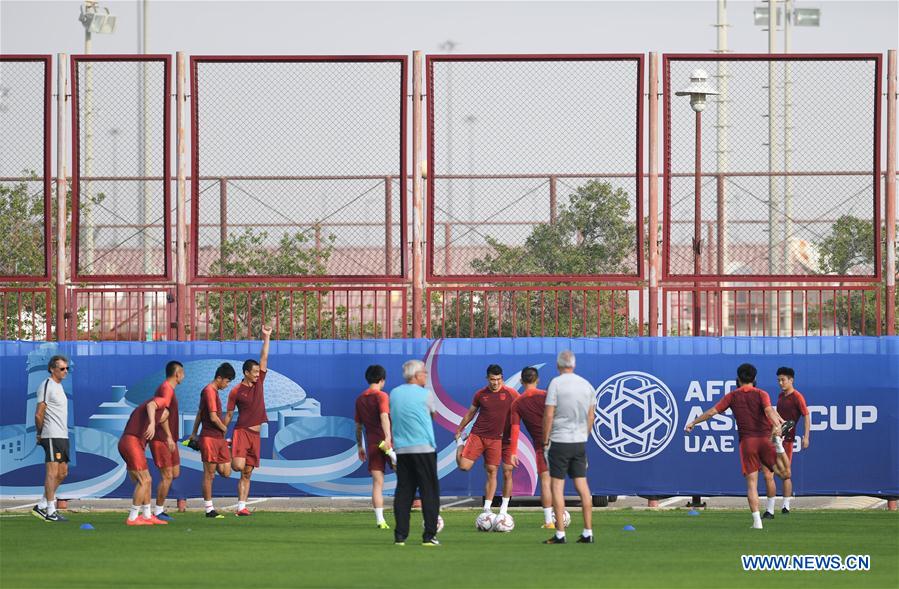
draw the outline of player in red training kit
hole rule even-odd
[[[780,433],[785,422],[771,405],[768,394],[754,386],[757,370],[752,364],[741,364],[737,370],[737,381],[740,386],[726,395],[714,406],[685,426],[685,432],[690,433],[694,426],[730,408],[737,424],[740,442],[740,456],[742,471],[747,483],[747,497],[753,520],[753,528],[762,530],[762,521],[759,513],[758,480],[758,471],[763,465],[773,470],[776,475],[785,480],[790,477],[789,462],[786,457],[782,444],[778,447],[770,441],[773,433]],[[777,442],[781,441],[778,435]]]
[[[358,454],[360,461],[368,460],[368,469],[372,477],[372,504],[375,514],[377,527],[381,529],[390,529],[383,515],[383,495],[384,475],[388,455],[379,447],[392,448],[389,412],[389,397],[383,390],[386,379],[386,371],[381,365],[371,365],[366,369],[365,378],[370,387],[356,398],[354,418],[356,425],[356,435]]]
[[[181,376],[173,387],[173,394],[167,410],[167,417],[161,421],[154,437],[150,442],[151,455],[156,466],[160,473],[160,479],[157,489],[156,504],[153,509],[153,516],[164,521],[170,521],[174,519],[166,513],[164,508],[166,499],[173,480],[180,476],[180,455],[176,441],[179,436],[179,416],[177,396],[174,395],[174,387],[183,380],[184,372],[181,364],[173,361],[168,364],[166,368],[167,381],[172,378],[169,374],[169,368],[180,370]]]
[[[223,363],[217,368],[213,380],[202,390],[198,411],[190,437],[190,441],[196,441],[203,465],[203,478],[202,489],[206,518],[224,519],[224,515],[219,514],[214,508],[212,498],[213,479],[216,473],[225,478],[231,477],[231,454],[226,441],[227,426],[222,420],[222,407],[218,392],[227,388],[235,376],[235,369],[228,363]],[[197,442],[197,432],[202,423],[202,429]]]
[[[785,434],[783,438],[785,453],[791,465],[796,434],[796,430],[800,417],[804,417],[804,432],[801,443],[802,450],[808,448],[810,431],[809,412],[803,395],[794,388],[795,371],[789,367],[781,367],[776,371],[779,386],[781,391],[778,397],[776,409],[779,415],[785,420],[794,424]],[[766,510],[762,517],[764,519],[773,519],[774,515],[776,496],[776,486],[773,474],[770,470],[764,469],[767,494],[767,501]],[[783,494],[784,500],[781,512],[785,515],[789,514],[793,492],[791,479],[783,480]]]
[[[260,432],[262,424],[268,421],[264,398],[264,382],[267,372],[267,365],[272,329],[269,325],[262,328],[263,344],[259,362],[248,358],[242,365],[243,379],[241,383],[234,387],[228,397],[226,417],[224,423],[226,427],[230,424],[236,406],[238,413],[238,419],[233,432],[232,441],[232,468],[242,473],[238,484],[238,506],[235,516],[250,516],[251,512],[245,507],[249,493],[252,471],[260,464],[261,442]]]
[[[545,522],[543,528],[555,529],[552,519],[553,514],[550,476],[544,455],[543,440],[543,421],[545,409],[546,391],[537,388],[539,380],[539,373],[535,367],[525,367],[521,373],[521,381],[525,389],[513,403],[511,409],[511,461],[514,466],[518,466],[518,444],[520,433],[520,426],[523,421],[531,438],[536,454],[536,462],[540,485],[541,499]]]
[[[166,452],[177,451],[168,423],[170,406],[175,398],[174,388],[185,378],[182,363],[172,360],[166,366],[166,379],[158,388],[154,397],[140,404],[131,414],[118,444],[118,450],[126,464],[129,476],[135,485],[133,500],[126,525],[140,525],[167,524],[167,521],[158,518],[151,513],[152,480],[149,474],[145,451],[148,441],[156,439],[157,429],[163,429],[167,434],[165,440]]]
[[[456,430],[455,437],[459,446],[457,450],[457,463],[460,470],[469,471],[477,459],[483,454],[487,478],[485,486],[484,511],[489,513],[497,484],[497,471],[501,461],[503,465],[503,496],[500,514],[506,514],[512,491],[512,474],[511,443],[504,447],[503,442],[511,423],[510,415],[512,402],[519,396],[516,390],[504,385],[502,369],[499,365],[491,364],[487,369],[488,386],[476,391],[471,405]],[[477,412],[477,419],[469,435],[462,448],[462,432],[472,420]]]

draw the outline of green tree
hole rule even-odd
[[[44,203],[42,185],[36,190],[34,185],[41,180],[32,172],[24,174],[29,180],[8,184],[0,184],[0,234],[3,238],[0,242],[0,274],[11,276],[30,276],[44,274]]]
[[[564,286],[565,275],[629,274],[636,263],[636,229],[628,192],[600,180],[590,180],[579,186],[569,196],[568,204],[561,207],[555,223],[536,225],[521,246],[505,245],[493,238],[486,238],[492,252],[472,262],[472,268],[478,273],[488,275],[557,275],[561,278],[555,285]],[[431,301],[432,334],[436,336],[485,336],[562,335],[587,336],[637,334],[637,323],[628,317],[628,297],[624,291],[601,291],[580,289],[545,291],[533,286],[531,290],[480,292],[476,290],[433,294]]]

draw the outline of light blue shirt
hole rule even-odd
[[[427,453],[437,451],[431,414],[435,409],[435,403],[432,392],[418,385],[412,384],[404,384],[393,389],[389,395],[391,422],[394,449],[398,454]]]

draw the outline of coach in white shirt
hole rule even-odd
[[[56,355],[51,358],[48,364],[49,377],[38,386],[37,393],[37,404],[35,418],[37,443],[44,448],[46,469],[45,484],[45,491],[38,504],[31,510],[34,516],[49,522],[63,522],[68,520],[57,512],[55,494],[56,490],[68,474],[69,450],[68,428],[67,423],[68,405],[62,382],[68,376],[69,362],[65,356]]]
[[[587,468],[586,443],[594,419],[595,403],[595,391],[591,384],[579,375],[574,374],[575,356],[571,350],[564,350],[557,355],[557,367],[560,374],[551,381],[547,390],[543,427],[543,442],[551,479],[552,495],[557,529],[555,535],[543,543],[548,544],[566,544],[563,517],[565,505],[564,494],[564,484],[566,476],[570,477],[581,499],[584,524],[584,530],[576,543],[594,543],[592,528],[592,498],[586,477]]]

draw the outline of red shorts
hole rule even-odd
[[[512,466],[511,455],[511,442],[509,441],[503,440],[501,454],[502,464]]]
[[[535,445],[537,471],[538,475],[549,470],[545,460],[544,455],[544,448],[541,444],[539,446]]]
[[[180,455],[176,444],[175,451],[170,451],[166,443],[156,440],[152,440],[150,444],[151,452],[155,464],[159,469],[174,467],[180,465]]]
[[[785,452],[789,461],[792,462],[792,457],[794,446],[794,440],[784,440],[783,443]]]
[[[499,466],[503,456],[502,439],[495,439],[483,438],[475,434],[470,434],[463,448],[462,457],[475,462],[482,454],[486,465]]]
[[[387,462],[387,456],[378,446],[378,444],[368,444],[366,449],[367,459],[367,467],[369,472],[376,471],[384,472]]]
[[[228,447],[227,442],[224,438],[220,438],[205,436],[200,436],[198,439],[199,448],[202,462],[207,463],[223,464],[231,461],[230,451]]]
[[[125,462],[128,470],[133,471],[141,471],[148,470],[148,465],[145,452],[146,444],[142,438],[129,434],[125,434],[120,439],[118,445],[118,451]]]
[[[748,437],[740,440],[740,458],[743,476],[757,471],[763,466],[773,471],[776,460],[776,452],[773,443],[766,437]]]
[[[260,433],[246,428],[234,429],[232,440],[232,458],[245,458],[246,465],[254,467],[258,467],[260,463],[261,443]]]

